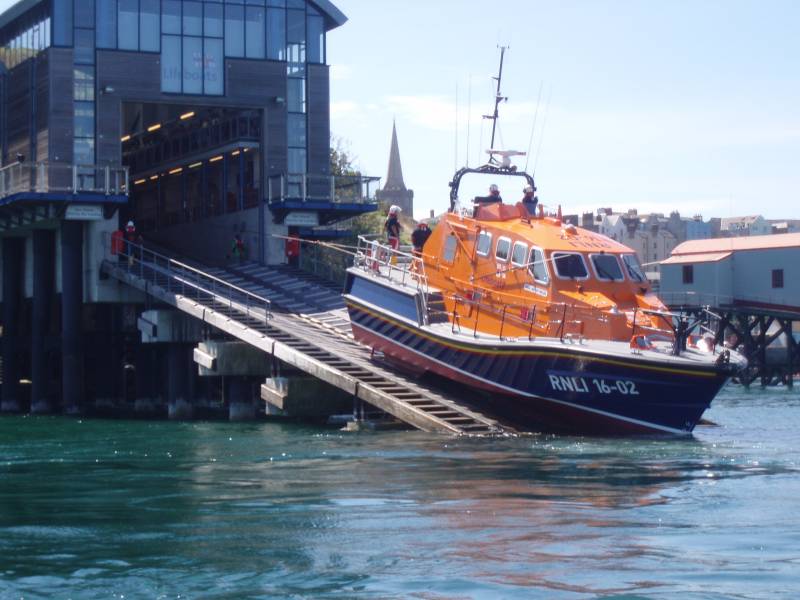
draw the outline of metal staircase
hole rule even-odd
[[[334,306],[330,290],[281,270],[245,265],[233,272],[219,269],[203,270],[141,247],[134,247],[134,261],[117,263],[107,260],[101,265],[104,273],[131,286],[269,354],[275,358],[331,384],[400,420],[421,430],[474,435],[494,435],[513,432],[498,422],[463,405],[457,399],[397,373],[371,359],[371,350],[352,341],[346,313],[340,305]],[[328,311],[319,309],[332,305]],[[348,324],[343,330],[342,319]]]

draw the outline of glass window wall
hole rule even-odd
[[[235,5],[225,4],[225,55],[231,57],[244,57],[244,7]]]
[[[118,27],[117,22],[117,0],[97,0],[96,11],[97,26],[96,31],[96,43],[98,48],[117,48],[117,31]]]
[[[183,37],[183,93],[190,94],[202,94],[203,90],[203,61],[202,38],[188,37]]]
[[[138,0],[119,0],[118,25],[118,39],[119,49],[124,50],[138,50],[139,44],[139,25]]]
[[[159,0],[140,0],[140,51],[159,52],[160,27],[159,25],[160,21]]]
[[[261,6],[246,6],[246,58],[265,58],[265,9]]]

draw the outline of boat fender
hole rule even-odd
[[[637,335],[633,335],[630,341],[630,347],[635,350],[650,350],[654,349],[654,346],[646,335],[639,334]]]

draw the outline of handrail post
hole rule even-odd
[[[476,307],[475,320],[473,332],[473,337],[477,339],[477,329],[479,320],[480,308],[480,303],[476,302],[475,305]]]
[[[530,317],[530,321],[528,339],[530,342],[532,338],[532,333],[533,325],[535,321],[536,311],[536,305],[534,305],[533,308],[533,312],[531,316]]]
[[[560,327],[560,341],[563,343],[565,325],[566,321],[567,306],[566,302],[564,302],[564,306]]]
[[[73,194],[77,193],[77,166],[73,164],[72,166],[71,164],[72,176],[72,190],[71,190]]]
[[[499,337],[502,341],[503,337],[504,325],[507,308],[507,305],[504,305],[503,308],[501,320],[501,325],[500,330]]]

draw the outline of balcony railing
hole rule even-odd
[[[377,203],[370,191],[370,186],[377,183],[381,178],[361,175],[351,176],[339,176],[296,174],[281,174],[268,177],[267,185],[267,198],[269,203],[298,202],[320,202],[342,204],[372,204]]]
[[[108,195],[128,195],[128,168],[94,165],[80,165],[65,163],[38,162],[38,163],[23,162],[11,164],[0,169],[0,198],[20,193],[96,193]]]

